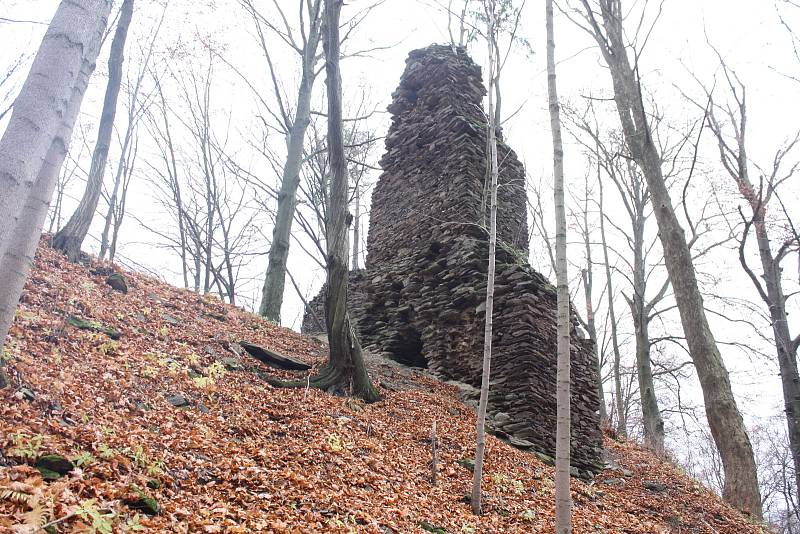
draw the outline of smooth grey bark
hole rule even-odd
[[[591,342],[596,364],[597,378],[597,389],[600,408],[600,417],[601,425],[607,425],[608,417],[602,375],[602,366],[598,338],[593,297],[594,284],[592,252],[588,213],[589,191],[587,178],[583,210],[583,231],[584,243],[587,266],[581,270],[581,278],[583,287],[586,312],[585,326]],[[583,322],[579,315],[579,321]]]
[[[351,270],[357,270],[359,267],[360,243],[360,197],[358,185],[356,185],[354,198],[355,202],[353,222],[353,246],[351,266]]]
[[[279,323],[284,291],[286,270],[291,236],[291,231],[297,200],[306,131],[310,121],[312,92],[316,76],[317,51],[321,33],[320,0],[315,0],[313,4],[309,3],[309,16],[311,17],[308,36],[301,51],[302,71],[294,118],[288,126],[287,138],[287,156],[284,164],[272,240],[268,256],[268,264],[258,313],[271,321]],[[288,121],[288,115],[283,119]]]
[[[0,143],[0,241],[0,256],[5,252],[7,241],[14,229],[27,197],[39,175],[42,164],[53,143],[61,142],[60,127],[80,81],[81,71],[84,61],[94,63],[110,9],[110,0],[61,1],[44,37],[28,75],[15,102],[14,108]]]
[[[645,209],[648,195],[636,170],[629,164],[628,173],[631,179],[631,188],[632,196],[629,203],[624,199],[625,204],[631,218],[633,249],[633,298],[628,300],[634,324],[637,373],[644,430],[645,444],[659,454],[663,454],[665,437],[664,423],[656,397],[650,350],[651,346],[649,331],[650,315],[656,303],[660,301],[666,290],[667,285],[662,286],[662,290],[650,302],[646,302],[647,277],[646,273],[644,233],[646,220]],[[622,195],[621,184],[617,184],[620,190]]]
[[[149,38],[150,44],[145,57],[139,66],[139,71],[133,89],[129,95],[127,124],[115,175],[114,183],[104,221],[104,226],[101,236],[101,243],[99,256],[102,260],[110,250],[110,260],[113,261],[116,248],[116,243],[124,212],[125,200],[127,196],[127,186],[129,182],[136,150],[131,148],[131,141],[135,130],[144,111],[145,104],[138,105],[139,93],[145,76],[147,72],[154,47],[166,12],[166,7],[162,18],[153,34]],[[120,193],[120,185],[124,187]]]
[[[615,400],[617,416],[616,423],[616,431],[620,436],[627,437],[627,411],[625,399],[623,398],[621,370],[621,353],[619,348],[616,311],[615,313],[612,279],[605,228],[604,195],[604,190],[602,180],[598,182],[599,187],[600,227],[604,266],[607,288],[607,301],[610,325],[613,354],[613,373],[615,393]]]
[[[65,226],[57,232],[53,239],[52,246],[61,251],[72,261],[77,261],[80,255],[80,248],[90,228],[100,198],[105,170],[121,84],[125,43],[133,12],[134,0],[123,0],[117,27],[112,41],[108,65],[109,75],[98,132],[98,136],[93,155],[85,191],[78,206]]]
[[[496,127],[493,99],[496,80],[495,49],[495,0],[486,0],[488,26],[487,30],[488,56],[488,73],[487,142],[489,150],[490,171],[489,192],[489,222],[488,235],[489,241],[484,340],[484,345],[480,397],[476,421],[476,450],[471,502],[472,512],[477,515],[481,513],[482,502],[481,491],[485,445],[485,424],[488,400],[492,350],[493,313],[497,232],[496,227],[498,179],[499,174],[496,135]]]
[[[642,170],[649,188],[670,281],[672,285],[690,355],[697,371],[703,393],[709,426],[723,463],[725,474],[723,497],[733,505],[760,520],[762,516],[762,507],[752,446],[731,388],[729,376],[709,326],[697,281],[692,258],[683,230],[676,216],[661,168],[661,157],[652,137],[652,133],[644,107],[637,75],[628,59],[622,26],[622,11],[621,0],[598,0],[600,15],[599,22],[588,0],[581,0],[584,10],[583,14],[589,26],[586,30],[596,39],[612,78],[615,102],[626,142],[631,155]]]
[[[70,0],[60,4],[44,37],[29,74],[17,99],[7,128],[0,140],[0,351],[10,327],[21,292],[30,269],[49,205],[89,78],[92,74],[111,6],[108,0]]]
[[[358,397],[368,402],[377,401],[380,397],[369,378],[364,361],[360,343],[352,326],[347,308],[348,264],[348,230],[350,215],[348,211],[348,179],[344,148],[341,93],[339,22],[342,0],[325,0],[325,32],[324,47],[326,80],[328,100],[328,149],[331,175],[330,186],[330,205],[326,236],[327,248],[327,267],[326,323],[329,340],[329,359],[322,367],[318,376],[310,381],[311,385],[334,392]]]
[[[567,264],[567,231],[564,192],[563,149],[561,129],[560,108],[557,91],[556,76],[553,10],[553,0],[546,0],[547,70],[549,110],[553,147],[554,181],[554,196],[556,223],[556,267],[557,289],[557,379],[556,396],[557,402],[555,506],[556,524],[556,534],[570,534],[572,530],[571,526],[570,464],[570,429],[571,423],[570,404],[570,309]]]

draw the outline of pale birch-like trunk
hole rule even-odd
[[[670,281],[672,285],[690,355],[695,366],[703,392],[708,423],[723,464],[725,475],[723,497],[733,505],[760,520],[762,516],[762,507],[753,450],[732,390],[729,376],[709,326],[697,281],[691,254],[682,228],[675,213],[662,171],[660,154],[652,138],[652,133],[643,104],[638,78],[628,59],[622,28],[622,8],[620,0],[600,0],[599,5],[602,21],[598,22],[588,0],[581,0],[590,29],[599,46],[612,78],[615,100],[625,139],[631,155],[642,170],[649,188]]]
[[[9,237],[13,233],[26,199],[40,173],[42,164],[54,143],[68,144],[60,135],[62,125],[75,91],[80,90],[80,78],[85,61],[94,64],[110,10],[110,0],[61,1],[42,42],[27,77],[17,98],[7,126],[0,141],[0,258],[5,251]]]
[[[488,30],[487,34],[489,66],[488,73],[488,82],[487,133],[490,163],[489,228],[488,274],[487,279],[483,361],[480,397],[476,425],[476,451],[471,503],[473,514],[481,514],[481,487],[485,447],[485,424],[488,401],[492,348],[496,242],[497,191],[498,183],[498,164],[495,117],[493,101],[495,78],[495,4],[494,0],[487,0]]]
[[[125,43],[133,12],[134,0],[123,0],[118,24],[112,41],[108,65],[109,74],[98,133],[97,141],[95,146],[85,191],[77,208],[67,223],[53,238],[53,247],[63,252],[72,261],[77,261],[80,255],[81,246],[87,235],[100,198],[116,111],[121,84]]]
[[[7,128],[0,143],[0,351],[8,333],[21,292],[30,269],[49,205],[89,78],[93,72],[103,33],[107,24],[111,3],[107,0],[73,1],[61,3],[44,37],[27,79],[17,99]]]
[[[354,197],[355,203],[353,221],[353,244],[352,251],[351,270],[357,270],[359,267],[360,243],[360,196],[357,184]]]
[[[339,23],[342,0],[325,0],[325,15],[326,25],[324,46],[326,79],[328,99],[328,148],[331,174],[330,187],[330,205],[326,235],[328,264],[327,268],[326,323],[329,339],[329,359],[320,370],[319,376],[311,380],[310,384],[326,390],[358,397],[368,402],[379,400],[379,395],[369,379],[359,341],[352,326],[347,308],[348,272],[348,178],[344,148],[341,92]]]
[[[597,375],[596,389],[598,393],[600,422],[601,426],[608,425],[608,415],[605,400],[605,393],[603,385],[601,351],[598,341],[593,295],[594,285],[591,233],[589,223],[589,197],[588,174],[585,183],[585,196],[583,204],[583,233],[586,262],[587,267],[581,270],[581,278],[583,287],[586,312],[586,322],[581,321],[586,328],[592,345]],[[600,176],[600,166],[598,162],[598,181]]]
[[[290,244],[292,224],[297,202],[297,190],[299,186],[306,130],[310,122],[311,104],[317,59],[317,52],[321,31],[319,19],[311,22],[309,33],[302,55],[302,74],[297,98],[295,115],[288,133],[287,148],[287,156],[284,164],[276,216],[268,258],[268,264],[258,313],[271,321],[279,323],[284,291],[286,271]],[[314,5],[319,9],[319,2]]]
[[[621,353],[619,348],[616,313],[615,309],[611,271],[605,230],[604,193],[602,181],[599,181],[600,228],[604,267],[607,286],[607,297],[613,355],[613,373],[615,393],[615,402],[617,415],[616,424],[616,431],[620,436],[627,437],[627,428],[626,405],[622,390],[621,363]]]
[[[556,534],[571,534],[570,453],[571,400],[570,395],[570,310],[567,265],[567,231],[564,194],[563,153],[560,113],[556,81],[553,9],[553,0],[546,0],[547,71],[550,120],[553,145],[554,185],[554,199],[556,223],[556,267],[557,289],[557,380],[556,389],[557,411],[556,446],[556,493],[555,498]]]

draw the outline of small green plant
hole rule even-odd
[[[530,509],[526,509],[522,514],[522,519],[526,522],[534,522],[537,516],[536,511]]]
[[[119,346],[118,342],[113,340],[109,340],[103,342],[98,348],[99,352],[105,355],[111,354],[115,353]]]
[[[113,457],[117,454],[117,451],[104,443],[100,443],[96,448],[98,455],[103,459],[109,459]]]
[[[0,354],[0,360],[6,362],[10,361],[16,358],[19,354],[17,341],[12,338],[3,348]]]
[[[75,465],[79,467],[88,466],[97,462],[96,458],[92,454],[87,451],[83,451],[78,454],[78,456],[74,457],[72,461]]]
[[[147,365],[139,371],[140,376],[147,378],[154,378],[156,377],[161,373],[157,367]]]
[[[191,378],[194,384],[194,385],[200,388],[205,388],[210,386],[214,384],[215,380],[211,377],[205,376],[195,376]]]
[[[491,477],[494,485],[499,491],[505,493],[510,492],[516,494],[521,494],[524,490],[524,486],[522,482],[500,473],[493,473]]]
[[[162,326],[159,330],[159,334],[163,337],[164,337],[168,336],[170,331],[168,326]]]
[[[199,365],[200,359],[199,355],[197,355],[197,354],[193,352],[187,356],[187,360],[188,362],[191,366],[195,366]]]
[[[131,453],[131,458],[138,467],[144,468],[149,476],[154,477],[159,475],[163,472],[165,463],[161,459],[152,457],[144,450],[142,446],[137,446]]]
[[[224,365],[220,362],[216,361],[209,366],[206,371],[208,376],[213,379],[220,379],[224,377],[227,372]]]
[[[115,516],[114,512],[103,511],[98,508],[97,503],[95,499],[90,499],[82,501],[74,511],[77,516],[89,523],[89,532],[99,534],[112,534],[112,525],[111,521]]]
[[[145,531],[146,529],[140,522],[141,519],[139,514],[137,514],[132,517],[128,518],[122,526],[122,532],[136,532]]]
[[[10,455],[31,460],[35,460],[39,457],[43,439],[42,434],[28,435],[22,432],[18,432],[11,435],[13,446],[9,451]]]
[[[340,452],[345,448],[341,439],[338,435],[334,433],[335,434],[330,434],[327,438],[327,443],[329,447],[332,452]]]

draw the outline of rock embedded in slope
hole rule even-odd
[[[41,471],[48,471],[56,474],[60,476],[64,476],[73,470],[76,466],[69,460],[61,455],[53,454],[52,454],[39,457],[36,462],[35,467]]]
[[[191,404],[182,394],[178,393],[172,394],[166,394],[165,397],[168,402],[173,406],[177,408],[188,406]]]
[[[116,272],[106,277],[105,283],[110,286],[114,290],[120,292],[124,294],[127,294],[129,290],[127,280],[121,273]]]

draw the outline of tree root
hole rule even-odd
[[[313,388],[322,390],[331,395],[358,397],[368,404],[382,399],[375,388],[370,383],[368,388],[358,387],[346,377],[345,373],[327,364],[320,368],[318,374],[301,380],[284,380],[269,376],[262,377],[265,381],[274,387],[285,388]]]

